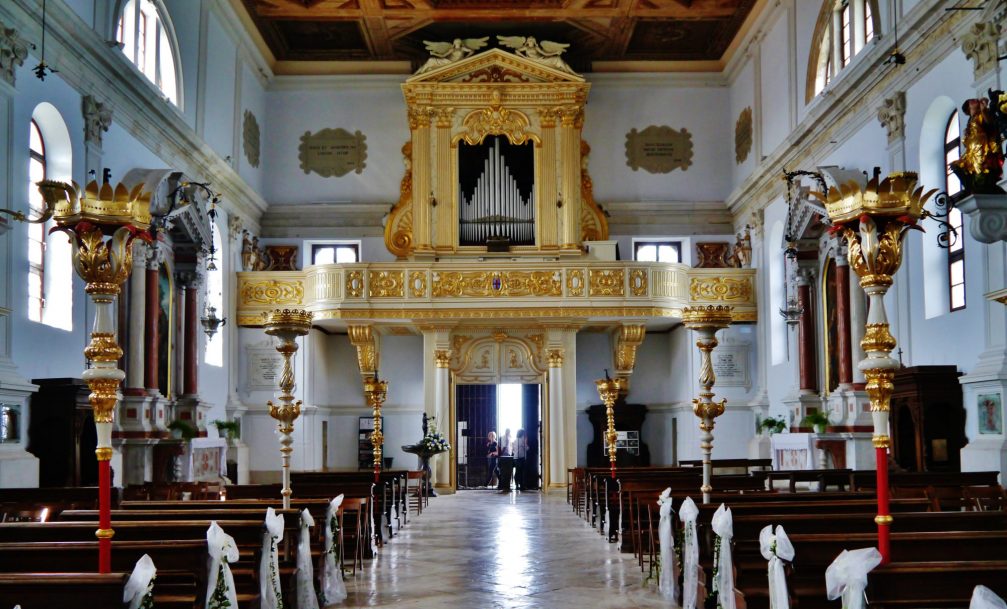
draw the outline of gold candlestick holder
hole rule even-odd
[[[120,183],[114,187],[106,183],[100,186],[94,180],[81,189],[78,185],[46,180],[37,184],[45,205],[40,217],[29,222],[42,222],[51,217],[55,221],[56,229],[67,234],[72,244],[72,260],[75,271],[86,283],[85,291],[94,303],[95,314],[90,342],[83,352],[92,365],[81,374],[91,391],[89,401],[93,408],[97,437],[96,455],[99,468],[99,527],[95,534],[99,540],[99,573],[109,573],[111,566],[111,539],[115,532],[111,529],[110,506],[112,431],[116,406],[120,397],[120,384],[126,374],[116,366],[123,353],[115,338],[116,327],[114,303],[132,269],[132,243],[135,238],[151,240],[147,229],[151,223],[149,195],[143,194],[139,186],[130,190]]]
[[[698,397],[693,399],[693,412],[700,420],[699,426],[702,432],[700,439],[703,462],[703,483],[701,489],[704,503],[709,503],[711,494],[713,433],[716,418],[723,414],[727,399],[722,399],[718,402],[713,400],[714,393],[712,389],[716,381],[711,355],[718,343],[716,336],[718,330],[728,327],[732,321],[732,306],[687,306],[683,311],[683,324],[697,333],[696,344],[701,354],[701,364],[699,382],[703,388]]]
[[[891,332],[886,312],[884,298],[902,261],[904,236],[910,229],[919,228],[917,222],[930,214],[923,207],[934,191],[924,192],[923,187],[917,187],[918,175],[912,172],[893,173],[879,183],[877,176],[864,185],[854,180],[829,189],[827,193],[810,193],[824,203],[833,231],[846,240],[850,265],[859,277],[860,284],[869,299],[868,317],[861,345],[867,357],[858,364],[866,379],[865,390],[869,397],[874,430],[872,439],[876,453],[876,471],[878,495],[878,515],[879,549],[884,563],[888,562],[890,554],[889,526],[892,521],[889,508],[888,485],[889,414],[894,375],[901,364],[890,355],[897,343]]]
[[[302,400],[294,401],[293,391],[295,384],[291,359],[298,349],[296,339],[309,333],[313,316],[309,311],[293,309],[277,309],[263,314],[265,333],[278,339],[277,350],[283,358],[283,367],[279,381],[280,394],[276,405],[271,401],[267,402],[270,416],[276,420],[280,438],[283,482],[282,495],[284,509],[290,509],[290,497],[292,493],[290,486],[290,458],[292,451],[294,421],[300,416]]]
[[[606,439],[611,471],[611,477],[615,478],[617,454],[617,433],[615,427],[614,410],[614,406],[622,390],[623,384],[623,379],[618,377],[613,379],[607,377],[604,379],[596,380],[596,384],[599,395],[606,407],[607,423]]]
[[[373,449],[373,461],[375,482],[379,482],[379,477],[382,467],[382,455],[383,439],[381,413],[382,406],[387,396],[387,381],[379,380],[375,377],[367,377],[364,381],[364,392],[368,404],[372,409],[374,421],[374,427],[370,437]]]

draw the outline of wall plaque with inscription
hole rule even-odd
[[[354,134],[338,127],[337,129],[324,129],[314,134],[306,132],[302,135],[299,150],[300,167],[305,174],[314,172],[324,177],[340,177],[352,171],[360,175],[365,167],[366,151],[366,137],[358,130]]]
[[[715,349],[712,355],[714,372],[716,376],[716,386],[749,387],[751,383],[749,372],[749,346],[745,344],[722,344]]]
[[[676,130],[666,126],[652,126],[639,131],[633,128],[626,136],[626,149],[627,165],[635,171],[641,168],[651,173],[668,173],[677,168],[685,171],[692,164],[693,152],[692,136],[686,129]]]
[[[277,381],[282,367],[282,359],[279,353],[272,347],[267,348],[259,347],[247,347],[246,351],[248,366],[248,390],[252,391],[273,390],[277,389]]]

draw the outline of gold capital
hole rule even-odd
[[[434,352],[435,364],[437,368],[449,368],[450,366],[451,350],[435,350]]]
[[[547,356],[548,366],[551,368],[561,368],[563,365],[565,353],[563,349],[559,348],[554,349],[548,349]]]

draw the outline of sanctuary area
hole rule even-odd
[[[320,609],[330,607],[856,609],[1007,608],[1007,446],[1003,403],[1007,389],[1007,83],[1007,0],[4,0],[0,5],[0,454],[0,608]]]

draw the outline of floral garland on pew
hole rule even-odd
[[[722,539],[719,535],[715,535],[714,555],[713,559],[711,584],[711,590],[708,594],[706,599],[705,604],[709,604],[710,602],[715,600],[715,605],[716,609],[723,609],[720,597],[718,574],[721,551]]]
[[[336,565],[340,566],[340,573],[342,576],[342,552],[340,530],[337,516],[330,519],[329,524],[333,542],[328,551],[329,554],[333,556]],[[323,589],[319,589],[317,593],[319,604],[324,607],[328,602]]]
[[[271,559],[277,554],[277,536],[272,536],[271,558],[269,564],[271,585],[273,588],[277,603],[277,609],[284,609],[284,606],[282,592],[279,585],[279,579],[277,571],[277,562]]]
[[[154,594],[153,596],[154,581],[157,575],[153,576],[148,584],[147,590],[139,606],[139,609],[154,609]]]
[[[218,567],[218,573],[215,587],[208,604],[208,609],[227,609],[232,606],[227,596],[227,592],[225,580],[224,567],[225,562],[222,560]]]

